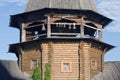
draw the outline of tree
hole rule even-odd
[[[50,66],[47,62],[45,65],[45,71],[44,76],[45,74],[44,80],[50,80],[51,78],[51,77],[50,73],[51,75],[50,70]]]
[[[80,80],[80,78],[77,79]]]
[[[32,78],[34,80],[42,80],[41,77],[41,65],[39,64],[37,68],[35,68],[33,73]]]

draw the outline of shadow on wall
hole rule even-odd
[[[30,80],[28,78],[24,76],[24,75],[19,69],[17,65],[17,62],[16,61],[12,61],[0,60],[0,80]]]

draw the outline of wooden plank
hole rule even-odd
[[[54,24],[57,25],[59,24],[64,25],[81,25],[81,23],[50,23],[54,25]]]
[[[30,26],[26,26],[25,29],[36,27],[44,25],[42,24],[38,24],[36,25]]]
[[[76,35],[76,36],[80,33],[50,33],[53,35]]]
[[[98,30],[100,29],[87,25],[84,24],[84,26],[92,29]]]
[[[35,36],[39,37],[47,35],[48,34],[38,34],[40,35],[29,36],[31,37],[26,37],[27,39],[34,38],[35,38]]]

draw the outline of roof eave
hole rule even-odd
[[[24,45],[38,42],[43,41],[49,41],[53,40],[51,41],[58,40],[63,40],[66,41],[64,40],[70,41],[74,41],[72,40],[77,41],[81,40],[85,41],[89,41],[93,42],[104,45],[107,49],[107,51],[108,51],[114,48],[115,46],[102,42],[98,40],[96,40],[92,38],[68,38],[70,39],[66,38],[44,38],[40,39],[32,41],[24,42],[20,43],[12,44],[9,45],[9,52],[16,53],[17,49],[17,47]],[[16,55],[18,55],[17,53]]]
[[[83,15],[87,14],[85,15],[89,15],[87,16],[90,17],[91,20],[96,22],[102,25],[103,27],[103,28],[107,26],[107,25],[113,21],[113,20],[102,15],[94,11],[90,10],[75,10],[65,9],[51,8],[44,8],[42,9],[29,12],[21,13],[22,14],[12,15],[10,18],[10,26],[12,27],[19,28],[20,26],[20,22],[24,21],[25,17],[24,15],[28,15],[33,14],[39,12],[44,13],[42,14],[48,13],[57,12],[58,14],[58,10],[60,13],[62,11],[63,13],[63,10],[65,14],[67,12],[68,15],[68,13],[67,11],[71,11],[73,13],[69,13],[69,14],[74,14],[75,15],[76,14],[77,15],[81,13],[82,12],[86,14],[84,14]],[[99,19],[94,18],[96,17]]]

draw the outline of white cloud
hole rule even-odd
[[[5,5],[6,4],[11,3],[15,3],[19,6],[21,6],[25,4],[27,4],[25,3],[29,0],[1,0],[0,3]]]
[[[112,23],[112,24],[109,25],[106,29],[106,30],[114,32],[120,32],[120,0],[96,0],[98,11],[102,14],[114,20]]]

